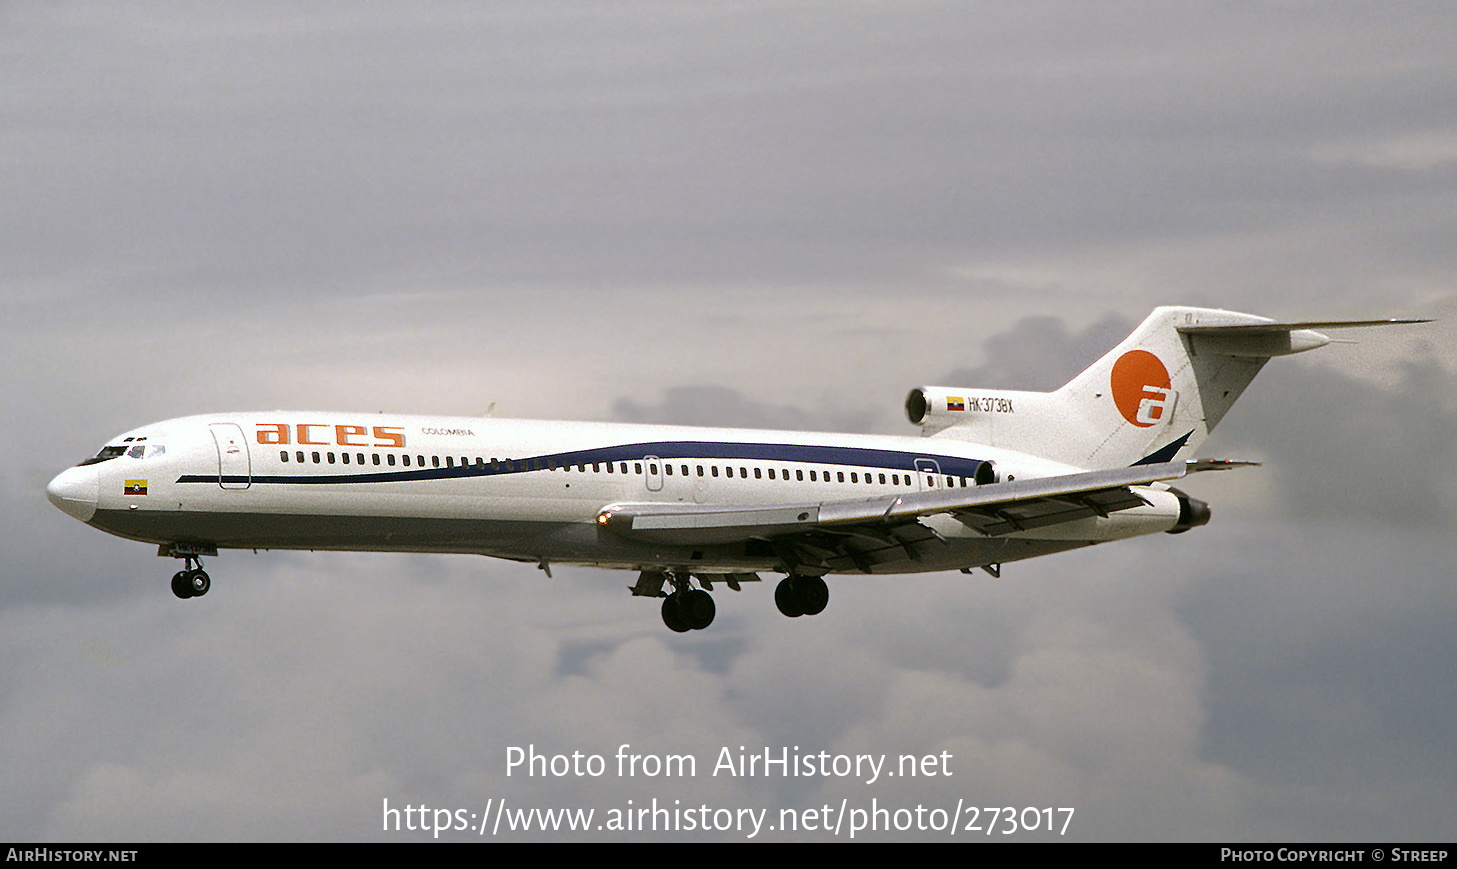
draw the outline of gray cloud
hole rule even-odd
[[[1022,319],[1010,329],[990,335],[983,344],[984,362],[977,367],[956,369],[939,382],[949,385],[1040,391],[1052,391],[1066,383],[1097,360],[1131,333],[1138,322],[1118,315],[1110,315],[1071,336],[1063,320],[1053,315]]]
[[[726,427],[815,431],[863,431],[870,421],[865,409],[783,405],[775,405],[752,400],[733,390],[722,387],[689,386],[669,389],[657,405],[645,405],[632,399],[619,399],[613,406],[614,418],[626,422],[721,426]]]
[[[28,147],[12,200],[8,268],[34,275],[64,246],[77,266],[103,257],[132,290],[226,284],[258,294],[300,284],[345,286],[368,277],[454,262],[481,281],[885,280],[931,265],[1031,254],[1055,237],[1060,247],[1179,248],[1198,236],[1306,231],[1328,243],[1360,228],[1363,248],[1422,245],[1433,258],[1452,227],[1440,194],[1451,160],[1411,170],[1311,159],[1417,134],[1451,135],[1430,125],[1451,97],[1442,77],[1447,47],[1420,15],[1287,17],[1277,12],[1152,13],[1140,4],[1056,13],[912,4],[861,8],[853,15],[768,4],[712,13],[686,4],[600,11],[589,3],[547,15],[425,9],[383,15],[324,5],[311,14],[211,15],[162,27],[146,16],[117,17],[91,6],[106,30],[33,9],[19,14],[8,45],[21,76],[6,105]],[[1311,95],[1322,68],[1328,89]]]
[[[1450,434],[1457,422],[1457,409],[1450,398],[1457,393],[1457,375],[1432,356],[1419,356],[1396,367],[1397,382],[1393,388],[1382,388],[1327,367],[1270,365],[1229,422],[1226,440],[1269,457],[1270,472],[1286,511],[1319,519],[1338,518],[1369,527],[1410,527],[1439,531],[1457,520],[1457,488],[1440,469],[1454,466],[1457,456]]]

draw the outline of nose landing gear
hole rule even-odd
[[[181,571],[175,574],[171,583],[173,593],[179,598],[185,599],[205,595],[210,588],[210,576],[199,566],[198,568]]]
[[[210,590],[211,584],[210,578],[202,565],[202,555],[217,555],[215,547],[184,544],[165,544],[159,548],[158,555],[182,558],[185,563],[184,570],[177,572],[171,580],[171,589],[178,598],[185,599],[203,596]]]

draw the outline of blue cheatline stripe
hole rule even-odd
[[[653,442],[621,445],[523,457],[498,458],[500,462],[495,468],[489,464],[345,474],[308,475],[226,475],[220,478],[223,483],[302,484],[377,483],[485,477],[545,470],[547,461],[560,466],[599,463],[636,462],[651,456],[664,460],[729,461],[733,460],[865,467],[897,472],[917,472],[916,459],[936,460],[942,475],[973,478],[982,461],[961,457],[868,448],[763,443],[709,442]],[[177,483],[218,483],[219,475],[183,475]]]

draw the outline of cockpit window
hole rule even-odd
[[[80,463],[81,466],[93,464],[106,461],[120,456],[126,453],[128,449],[128,446],[117,445],[115,446],[106,446],[95,456]]]
[[[138,438],[134,439],[128,438],[133,443],[106,446],[95,456],[80,463],[80,467],[107,461],[122,456],[136,459],[156,457],[165,454],[165,447],[160,444],[146,444],[133,442],[144,439]]]

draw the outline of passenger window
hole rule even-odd
[[[405,467],[411,467],[411,457],[407,454],[402,456],[402,462]]]
[[[342,453],[341,457],[343,464],[350,464],[350,454],[346,453]]]
[[[386,459],[387,465],[392,467],[396,465],[395,454],[391,453],[386,455]]]
[[[311,454],[313,463],[318,464],[321,462],[321,457],[319,452],[315,451]]]
[[[754,471],[754,475],[755,479],[761,479],[761,468],[755,467]]]

